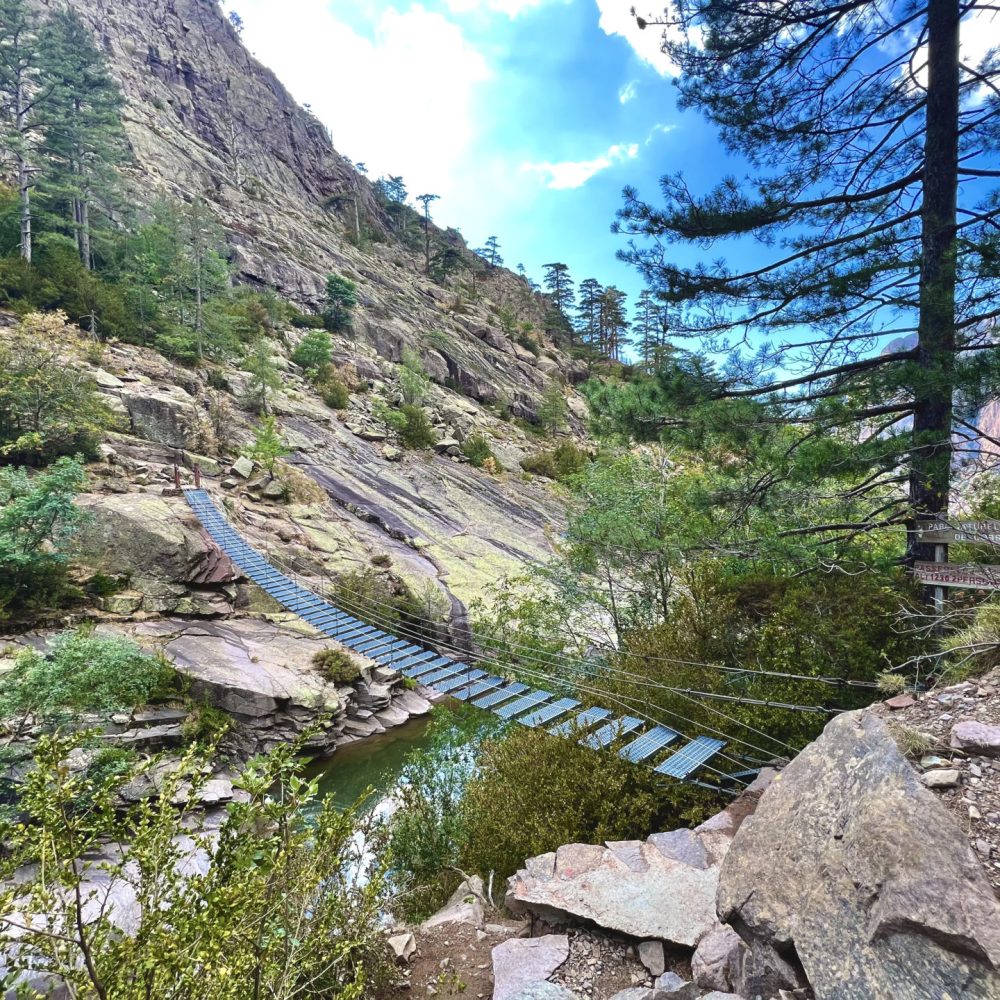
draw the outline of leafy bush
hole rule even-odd
[[[524,471],[556,480],[565,481],[580,472],[590,460],[587,452],[571,441],[562,441],[553,450],[540,452],[522,459],[520,464]]]
[[[215,745],[229,732],[233,725],[233,718],[222,710],[208,704],[202,703],[192,706],[188,717],[182,727],[183,735],[187,741],[207,745]]]
[[[96,712],[108,713],[130,709],[148,703],[158,694],[163,693],[175,679],[175,672],[162,658],[145,653],[137,644],[125,638],[101,636],[82,629],[75,632],[63,633],[55,639],[49,657],[30,649],[19,655],[12,672],[7,675],[0,698],[0,716],[9,717],[31,714],[51,719],[67,713]]]
[[[322,315],[312,314],[304,314],[300,312],[295,312],[291,317],[290,321],[293,327],[300,329],[320,330],[325,329],[326,321]]]
[[[260,339],[253,344],[242,361],[242,367],[250,375],[242,402],[251,411],[259,414],[267,411],[271,393],[281,387],[281,378],[272,358],[271,349],[267,341]]]
[[[417,596],[405,584],[371,568],[344,574],[336,580],[333,603],[344,608],[362,621],[416,642],[434,642],[438,637],[436,623],[442,621],[448,605],[435,604],[428,594]]]
[[[312,373],[314,378],[325,369],[332,359],[332,343],[329,334],[324,330],[313,330],[306,334],[292,353],[292,361],[308,373]]]
[[[406,416],[399,410],[392,408],[382,400],[378,399],[373,404],[372,411],[375,419],[385,424],[388,428],[397,432],[401,431],[406,427],[407,421]]]
[[[356,284],[351,280],[335,274],[330,274],[327,279],[326,299],[323,312],[323,316],[327,329],[335,332],[346,328],[350,325],[351,313],[357,302],[357,291]]]
[[[477,772],[467,786],[460,811],[464,840],[460,856],[462,868],[486,875],[493,871],[501,882],[519,869],[527,858],[550,851],[565,843],[602,843],[607,840],[643,839],[654,830],[699,823],[721,807],[720,799],[708,790],[664,781],[650,771],[626,762],[614,754],[596,753],[573,740],[553,736],[544,731],[514,726],[498,738],[484,744],[479,755]]]
[[[333,410],[342,410],[348,407],[350,398],[349,391],[346,385],[337,375],[328,374],[316,385],[325,404]]]
[[[243,1000],[256,996],[282,1000],[351,1000],[379,994],[390,978],[382,920],[388,898],[384,864],[369,860],[358,877],[362,843],[379,857],[378,831],[351,811],[339,813],[332,799],[319,800],[316,783],[304,779],[295,746],[283,746],[250,761],[237,782],[246,797],[230,805],[221,826],[210,836],[191,832],[190,813],[147,800],[122,810],[116,791],[121,775],[101,784],[63,765],[82,740],[45,736],[39,743],[34,767],[24,782],[19,808],[25,819],[2,829],[5,851],[0,862],[0,912],[22,914],[28,928],[4,957],[14,977],[45,969],[54,988],[69,995],[135,1000],[152,997],[182,997],[186,1000]],[[129,845],[116,859],[95,863],[105,884],[135,886],[136,932],[123,935],[110,908],[91,906],[92,869],[79,863],[80,857],[99,856],[106,841]],[[189,800],[196,800],[208,759],[192,750],[163,781],[160,800],[169,804],[189,785]],[[201,850],[212,860],[203,870],[191,871],[191,857]]]
[[[538,418],[540,426],[548,432],[554,432],[560,430],[566,423],[568,408],[561,385],[556,382],[551,382],[544,392],[538,410]]]
[[[113,425],[114,420],[90,375],[78,365],[67,361],[66,355],[81,343],[78,333],[69,326],[65,314],[57,313],[49,315],[31,314],[23,319],[18,327],[0,346],[0,463],[9,462],[42,465],[61,455],[80,454],[92,456],[103,431]]]
[[[423,402],[426,397],[429,385],[429,381],[420,358],[416,352],[409,348],[405,348],[402,357],[402,364],[399,370],[399,377],[402,400],[405,405],[418,405]]]
[[[61,458],[47,472],[31,478],[25,469],[0,469],[0,609],[50,605],[61,599],[67,587],[65,569],[68,549],[84,515],[74,502],[74,497],[86,486],[86,473],[78,459]]]
[[[431,448],[436,443],[437,437],[427,415],[421,407],[414,405],[404,405],[400,410],[406,422],[399,431],[401,441],[404,447],[411,450],[419,450]]]
[[[488,463],[492,463],[488,471],[494,473],[502,470],[502,466],[492,451],[486,437],[479,432],[466,438],[462,446],[462,452],[469,460],[472,465],[477,468],[484,468]]]
[[[289,450],[283,440],[277,427],[275,416],[265,416],[261,420],[254,432],[254,440],[251,446],[244,450],[244,455],[260,465],[268,474],[273,479],[277,463],[283,456],[288,454]]]
[[[313,664],[328,682],[350,684],[358,680],[361,676],[361,668],[353,657],[341,650],[332,648],[327,648],[316,653],[312,659]]]

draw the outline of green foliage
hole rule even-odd
[[[474,771],[475,758],[470,746],[479,739],[484,718],[482,713],[436,710],[428,747],[411,753],[408,757],[398,784],[399,806],[390,819],[389,834],[397,892],[393,906],[394,914],[408,922],[420,921],[439,909],[457,887],[461,879],[456,870],[467,838],[463,812],[463,797],[466,786]],[[491,728],[499,728],[499,722],[490,718]]]
[[[361,676],[361,668],[355,659],[341,649],[327,648],[316,653],[311,660],[313,664],[327,681],[332,683],[351,684],[357,681]]]
[[[466,438],[462,445],[462,452],[474,467],[479,468],[487,467],[491,473],[502,471],[502,466],[494,454],[486,437],[479,432]]]
[[[968,678],[981,676],[1000,665],[1000,603],[990,600],[975,607],[960,617],[957,628],[953,629],[940,640],[940,654],[937,669],[951,684]]]
[[[433,447],[436,442],[437,438],[429,419],[423,409],[419,406],[411,404],[402,406],[400,411],[406,422],[399,431],[400,439],[404,447],[411,450],[423,450]]]
[[[273,479],[278,461],[290,452],[282,438],[274,416],[269,415],[262,418],[255,431],[254,441],[251,446],[244,451],[244,455],[260,465],[268,474]]]
[[[383,400],[378,399],[374,401],[372,409],[374,417],[389,428],[398,432],[404,429],[406,425],[406,417],[400,410],[392,408]]]
[[[162,658],[150,655],[126,638],[99,636],[85,630],[60,634],[55,640],[48,656],[29,649],[18,656],[14,669],[6,678],[0,697],[0,717],[7,718],[29,714],[52,721],[63,716],[89,712],[109,713],[131,709],[146,704],[171,684],[175,675],[173,670]]]
[[[19,462],[36,465],[45,464],[57,456],[75,454],[92,455],[102,432],[113,425],[113,419],[92,378],[71,355],[79,342],[62,314],[47,315],[32,314],[24,318],[15,331],[0,342],[0,463]]]
[[[338,331],[349,328],[352,310],[357,305],[357,288],[355,282],[338,275],[332,274],[327,277],[326,299],[323,311],[323,317],[328,329],[332,331]]]
[[[404,405],[416,406],[422,403],[426,397],[429,386],[429,381],[420,356],[410,348],[404,348],[399,375],[401,394]]]
[[[76,459],[60,458],[48,471],[31,478],[25,469],[0,468],[0,610],[47,606],[59,601],[66,591],[65,565],[72,537],[85,516],[73,500],[86,486],[86,475],[81,463]]]
[[[296,311],[291,316],[290,321],[293,327],[302,329],[319,330],[325,329],[326,321],[322,315],[310,314],[306,314]]]
[[[522,459],[520,465],[524,471],[559,481],[567,481],[584,469],[590,461],[588,453],[573,442],[567,440],[559,443],[553,450],[540,452]]]
[[[663,781],[652,772],[627,762],[613,754],[596,753],[573,740],[552,736],[545,731],[513,726],[507,733],[484,744],[479,755],[477,773],[468,783],[461,809],[464,839],[459,859],[464,870],[507,878],[523,866],[524,859],[556,849],[561,844],[643,839],[655,830],[697,824],[720,808],[720,800],[707,790]]]
[[[345,574],[337,578],[334,588],[333,603],[350,611],[352,615],[369,624],[417,642],[438,640],[436,623],[442,621],[448,605],[440,608],[428,594],[423,601],[403,583],[371,568]]]
[[[559,383],[553,381],[545,388],[538,410],[538,420],[540,425],[545,431],[552,433],[562,429],[566,423],[568,408],[562,387]]]
[[[45,969],[71,995],[129,1000],[175,997],[187,1000],[242,1000],[259,995],[281,1000],[361,1000],[378,992],[388,979],[382,919],[387,897],[384,868],[373,862],[357,877],[361,842],[380,854],[377,831],[361,825],[355,812],[338,812],[331,800],[318,801],[316,784],[303,779],[295,746],[280,747],[250,762],[238,781],[246,800],[231,804],[219,831],[200,832],[189,811],[170,807],[186,783],[194,787],[184,799],[196,802],[207,760],[192,749],[164,779],[160,795],[123,810],[115,792],[122,775],[105,782],[63,766],[82,739],[44,737],[39,743],[34,767],[25,779],[19,806],[24,819],[7,824],[1,833],[7,849],[0,860],[0,910],[21,915],[30,931],[3,930],[4,945],[16,934],[18,947],[3,949],[13,975]],[[87,881],[91,876],[107,884],[134,886],[137,925],[133,934],[122,934],[111,911],[89,906]],[[119,859],[94,861],[107,841],[129,845]],[[206,870],[189,862],[199,850],[212,859]],[[20,869],[35,873],[14,882],[11,875]]]
[[[330,364],[332,357],[332,344],[329,334],[324,330],[313,330],[305,335],[292,353],[292,360],[314,378]]]
[[[341,378],[328,370],[317,383],[317,388],[325,404],[334,410],[342,410],[348,408],[350,397],[348,387]]]
[[[259,414],[267,411],[271,393],[281,388],[281,378],[273,359],[271,349],[267,341],[260,339],[255,342],[244,358],[242,366],[250,375],[242,403],[254,412]]]
[[[182,727],[184,738],[189,742],[210,746],[216,746],[233,727],[233,719],[228,713],[209,704],[199,703],[191,706],[189,714]]]

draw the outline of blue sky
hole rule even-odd
[[[589,276],[635,294],[641,285],[634,271],[614,258],[624,239],[609,232],[624,184],[633,184],[655,201],[659,176],[682,169],[700,187],[733,170],[711,129],[696,115],[677,111],[669,66],[655,30],[640,32],[629,12],[629,0],[263,0],[227,0],[244,20],[247,48],[277,73],[299,102],[308,103],[330,129],[338,151],[368,166],[370,175],[402,174],[412,195],[430,191],[442,197],[434,206],[435,222],[460,228],[473,247],[497,233],[508,266],[522,262],[539,281],[544,262],[566,261],[576,281]]]

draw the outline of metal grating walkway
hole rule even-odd
[[[571,698],[556,698],[551,692],[531,689],[527,685],[507,680],[385,632],[337,608],[282,573],[249,544],[229,522],[204,489],[184,489],[185,499],[211,538],[250,579],[281,604],[342,645],[435,690],[530,727],[542,727],[579,707],[580,702]],[[606,748],[647,725],[645,720],[626,715],[616,719],[608,709],[591,707],[549,729],[550,734],[574,737],[602,723],[601,728],[581,737],[580,743],[595,750]],[[653,769],[658,773],[685,781],[721,751],[725,741],[700,735],[679,748]],[[652,725],[632,742],[618,750],[621,757],[635,764],[649,760],[682,736],[666,726]]]

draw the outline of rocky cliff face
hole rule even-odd
[[[499,309],[513,307],[520,319],[538,322],[545,308],[519,277],[502,269],[492,270],[481,284],[482,301],[463,304],[456,289],[439,287],[424,276],[422,254],[394,240],[371,183],[334,149],[321,121],[294,102],[275,75],[250,56],[215,0],[67,0],[92,30],[126,99],[125,124],[134,159],[128,171],[133,195],[141,204],[162,193],[183,200],[205,198],[226,229],[239,281],[270,286],[305,307],[320,303],[327,273],[338,272],[358,282],[360,303],[354,325],[354,338],[375,348],[380,355],[398,362],[404,345],[429,355],[431,375],[486,403],[503,398],[519,414],[530,417],[549,378],[560,370],[574,381],[584,373],[553,349],[538,358],[505,335],[496,322]],[[355,204],[374,237],[360,249],[352,240]],[[58,6],[66,0],[34,0],[42,7]]]

